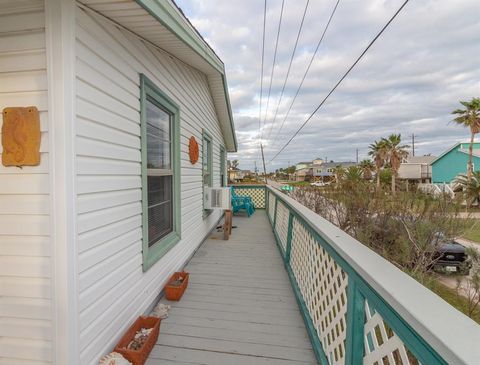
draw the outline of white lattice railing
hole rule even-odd
[[[276,214],[276,218],[274,219],[274,223],[275,231],[278,236],[279,241],[282,248],[285,253],[287,242],[288,229],[289,223],[289,210],[281,201],[277,201]]]
[[[269,187],[267,189],[267,212],[289,275],[317,357],[321,364],[369,365],[466,364],[480,364],[480,327],[475,323],[381,257],[324,219],[284,194]]]
[[[273,226],[273,222],[275,211],[276,198],[274,194],[270,193],[268,193],[268,200],[267,198],[268,204],[268,211],[267,211],[270,221],[272,224]]]

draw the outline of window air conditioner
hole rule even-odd
[[[218,209],[227,210],[231,209],[231,205],[230,188],[226,187],[222,188],[205,188],[204,201],[204,205],[205,209]]]

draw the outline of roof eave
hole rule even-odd
[[[230,130],[232,143],[228,143],[228,138],[226,138],[226,150],[229,152],[236,152],[238,147],[229,96],[224,65],[222,61],[194,28],[174,2],[155,0],[134,0],[138,4],[160,23],[181,40],[185,44],[201,57],[217,72],[221,75],[222,79],[224,97],[228,115],[228,122]]]

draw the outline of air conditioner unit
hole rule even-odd
[[[204,209],[218,209],[227,210],[231,209],[231,203],[230,188],[205,188],[204,197]]]

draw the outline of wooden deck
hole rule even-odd
[[[180,302],[164,302],[172,305],[169,317],[162,321],[159,339],[146,365],[181,364],[220,364],[224,365],[263,364],[316,364],[316,362],[307,333],[286,272],[276,245],[270,224],[264,211],[258,211],[250,218],[234,217],[234,227],[230,241],[223,241],[220,234],[214,233],[200,248],[185,269],[191,273],[189,287]]]

